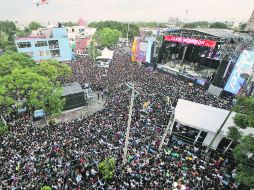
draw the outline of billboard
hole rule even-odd
[[[152,51],[152,47],[154,40],[155,39],[151,37],[149,38],[148,39],[148,44],[147,48],[146,61],[147,63],[151,63],[151,57]]]
[[[229,78],[224,89],[224,90],[229,92],[233,94],[237,94],[244,83],[245,81],[245,79],[240,77],[240,76],[243,72],[245,70],[251,69],[254,63],[254,51],[252,51],[244,50],[240,56]]]
[[[189,44],[197,45],[200,46],[211,47],[211,48],[216,46],[216,41],[209,40],[197,39],[191,38],[187,38],[176,36],[164,36],[164,40],[166,41],[175,42]]]

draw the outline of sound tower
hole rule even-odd
[[[226,69],[229,63],[228,61],[224,60],[222,60],[220,64],[216,74],[214,78],[213,83],[215,86],[223,88],[224,86],[224,81],[223,77]]]

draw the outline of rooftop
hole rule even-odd
[[[68,96],[68,95],[80,93],[84,91],[79,83],[75,82],[73,83],[68,83],[63,85],[63,91],[62,96]]]

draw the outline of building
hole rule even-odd
[[[252,13],[252,14],[246,26],[245,31],[246,31],[250,32],[254,34],[254,9]]]
[[[73,55],[69,42],[67,34],[67,28],[57,27],[47,29],[45,28],[43,29],[39,29],[36,34],[36,32],[32,32],[34,33],[28,37],[16,38],[15,42],[17,47],[18,52],[26,53],[27,54],[31,56],[35,61],[39,61],[51,59],[55,59],[59,61],[68,61],[72,60]]]
[[[78,21],[78,25],[77,26],[67,27],[67,28],[69,43],[72,49],[72,51],[78,55],[84,55],[88,46],[89,46],[92,39],[92,37],[96,31],[96,28],[89,28],[87,25],[86,21],[84,21],[81,17]]]

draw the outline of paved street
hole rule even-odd
[[[55,119],[59,122],[65,122],[69,120],[76,119],[77,119],[83,116],[84,117],[91,115],[96,112],[102,109],[103,109],[104,105],[106,101],[105,96],[103,100],[102,99],[98,100],[97,96],[97,92],[93,92],[93,99],[92,99],[89,101],[87,106],[82,107],[70,110],[65,111],[59,116]],[[44,126],[46,124],[46,120],[41,120],[36,122],[36,124],[40,126]]]

